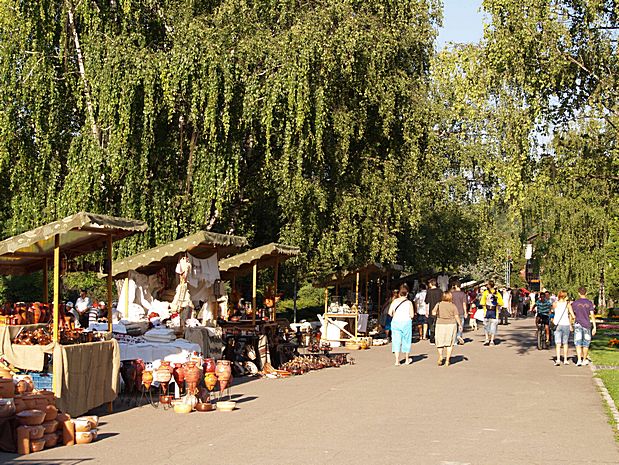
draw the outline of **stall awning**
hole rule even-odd
[[[130,271],[135,271],[148,275],[153,274],[168,264],[175,264],[183,253],[187,252],[198,258],[207,258],[216,252],[221,256],[227,255],[247,245],[247,239],[243,237],[222,234],[205,231],[200,231],[191,235],[114,262],[112,266],[114,277],[118,278]]]
[[[300,248],[276,243],[271,243],[219,261],[220,274],[225,277],[233,275],[240,276],[250,273],[254,263],[257,263],[259,268],[273,267],[277,262],[282,262],[300,254]]]
[[[10,238],[0,242],[0,274],[7,275],[18,275],[30,273],[44,268],[46,259],[53,260],[54,248],[54,236],[59,235],[63,257],[72,258],[104,248],[109,236],[115,241],[146,230],[148,225],[143,221],[114,217],[84,212],[81,212]]]
[[[322,279],[313,284],[314,287],[321,288],[332,287],[338,285],[350,285],[355,284],[357,272],[362,277],[368,276],[371,279],[389,274],[397,273],[403,271],[403,266],[396,264],[382,264],[374,262],[376,263],[371,263],[352,271],[340,274],[339,277],[337,274],[333,274]]]

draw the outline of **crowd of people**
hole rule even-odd
[[[570,334],[574,333],[573,340],[576,348],[577,366],[587,365],[589,344],[596,331],[593,302],[586,298],[586,289],[580,287],[578,299],[570,302],[567,291],[560,291],[556,296],[547,291],[536,293],[521,289],[498,288],[492,280],[484,286],[471,288],[468,292],[462,291],[459,280],[451,280],[447,289],[439,287],[437,279],[432,278],[426,283],[420,284],[417,292],[411,293],[408,284],[403,284],[395,290],[382,308],[381,323],[391,341],[396,365],[402,365],[401,354],[404,354],[404,365],[412,362],[410,357],[413,329],[420,340],[429,340],[438,350],[438,366],[449,366],[454,346],[464,344],[464,330],[467,326],[476,332],[479,321],[484,326],[484,346],[494,346],[499,325],[509,324],[509,318],[517,319],[535,313],[536,324],[543,328],[547,343],[554,337],[556,349],[555,365],[561,365],[561,350],[563,350],[563,364],[568,364],[568,346]]]

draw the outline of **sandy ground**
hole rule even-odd
[[[455,349],[452,367],[437,367],[435,348],[426,341],[413,344],[414,364],[394,367],[390,347],[378,347],[354,354],[356,365],[324,370],[285,380],[253,380],[234,386],[232,392],[238,401],[238,410],[232,413],[216,412],[180,415],[146,406],[103,416],[99,441],[90,445],[61,447],[22,457],[0,453],[0,463],[87,465],[119,463],[132,464],[352,464],[430,464],[435,465],[502,464],[619,464],[619,451],[589,367],[553,366],[551,352],[535,350],[534,343],[535,328],[531,318],[499,327],[499,345],[484,348],[482,330],[466,333],[468,343]]]

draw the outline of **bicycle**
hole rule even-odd
[[[549,336],[550,334],[550,327],[549,323],[551,318],[549,317],[548,323],[543,322],[541,318],[538,315],[536,318],[536,333],[537,349],[542,350],[549,349],[551,345],[552,339],[550,336],[547,342],[546,337],[545,327],[548,326],[549,328]]]

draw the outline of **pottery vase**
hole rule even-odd
[[[224,391],[228,386],[232,377],[231,370],[231,362],[227,360],[218,360],[216,368],[216,375],[218,379],[220,387],[220,391]]]
[[[184,368],[185,377],[185,381],[188,393],[194,394],[196,390],[197,385],[201,377],[201,370],[194,361],[187,361]]]
[[[173,374],[176,383],[179,387],[181,389],[185,380],[185,374],[183,365],[181,363],[177,363],[174,365]]]
[[[157,380],[161,383],[168,383],[172,378],[172,372],[173,370],[169,362],[165,361],[162,361],[160,366],[157,370]]]
[[[145,389],[148,390],[152,384],[152,383],[154,379],[153,372],[151,371],[144,371],[142,374],[142,383]]]
[[[216,365],[214,359],[210,358],[206,358],[204,361],[204,373],[215,373],[216,369]]]
[[[204,376],[204,379],[206,387],[209,391],[213,391],[217,383],[218,379],[215,373],[210,372],[206,372]]]

